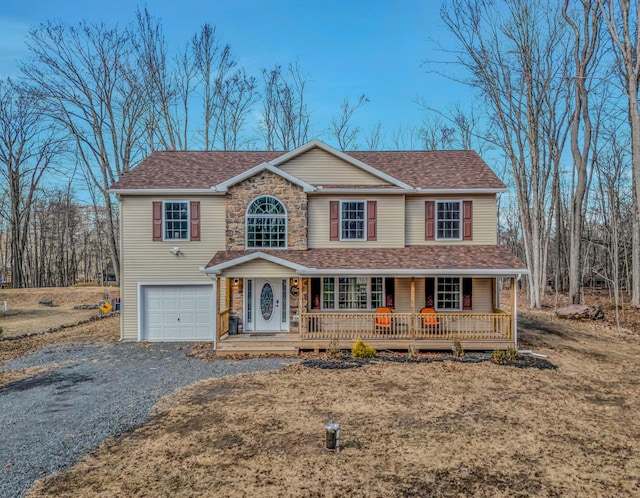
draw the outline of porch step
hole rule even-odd
[[[298,347],[289,345],[277,345],[265,343],[257,344],[233,344],[219,342],[216,352],[216,356],[220,357],[236,355],[254,355],[256,356],[270,354],[268,355],[289,356],[297,356],[299,352]]]

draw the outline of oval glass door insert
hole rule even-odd
[[[260,306],[263,319],[266,321],[270,320],[271,316],[272,316],[274,303],[273,302],[273,289],[269,283],[265,283],[261,291]]]

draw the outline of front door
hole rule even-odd
[[[287,279],[255,279],[253,303],[256,302],[255,317],[255,331],[262,332],[288,331]]]

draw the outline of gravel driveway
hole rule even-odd
[[[115,436],[140,426],[149,418],[153,405],[163,396],[201,379],[276,369],[296,360],[275,358],[263,358],[239,361],[229,360],[204,361],[185,357],[191,346],[183,344],[159,344],[119,343],[114,345],[77,345],[48,348],[7,363],[0,370],[16,369],[57,363],[61,366],[38,375],[0,388],[0,497],[14,497],[23,495],[31,486],[34,480],[68,467],[96,448],[109,436]]]

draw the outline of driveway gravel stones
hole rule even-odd
[[[0,497],[15,497],[24,495],[35,480],[68,467],[96,448],[109,436],[117,436],[141,426],[149,419],[152,408],[160,398],[182,387],[203,379],[277,369],[297,360],[280,358],[259,358],[247,360],[218,360],[209,362],[187,357],[191,344],[119,343],[114,345],[76,345],[47,348],[6,363],[0,370],[11,370],[38,366],[59,365],[42,373],[0,388]]]

